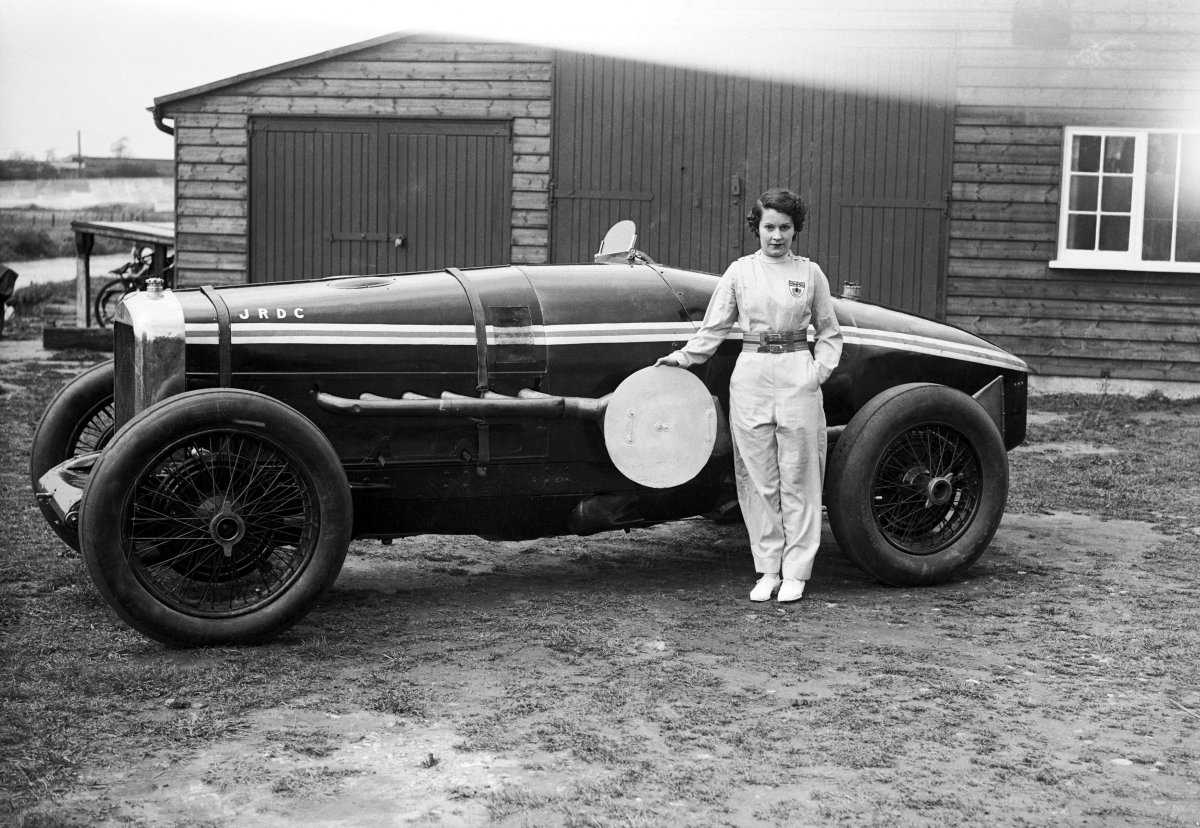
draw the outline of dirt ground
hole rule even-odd
[[[1192,453],[1200,435],[1200,403],[1106,408],[1108,400],[1035,402],[1030,441],[1011,455],[1013,489],[1008,513],[988,553],[960,579],[937,588],[895,589],[874,582],[842,557],[827,529],[809,592],[798,605],[752,604],[745,598],[754,580],[743,529],[697,519],[626,533],[505,543],[442,536],[355,544],[341,577],[316,611],[279,641],[262,647],[172,651],[127,629],[99,599],[80,562],[45,528],[23,477],[34,418],[61,380],[82,367],[77,358],[7,341],[0,343],[0,411],[9,423],[0,461],[0,496],[14,522],[0,543],[0,633],[3,637],[0,819],[14,825],[353,826],[962,825],[1200,826],[1200,587],[1200,486]]]

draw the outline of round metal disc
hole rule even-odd
[[[663,488],[681,485],[697,475],[711,456],[716,439],[718,418],[714,400],[702,381],[686,370],[665,366],[643,368],[625,379],[612,394],[604,415],[603,428],[607,451],[615,466],[629,479],[646,487]]]

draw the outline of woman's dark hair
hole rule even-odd
[[[791,217],[796,232],[800,231],[804,225],[808,210],[807,206],[799,194],[789,190],[780,188],[764,191],[746,217],[747,223],[751,233],[757,236],[763,213],[768,209],[774,209]]]

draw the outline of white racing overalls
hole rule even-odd
[[[743,347],[730,382],[730,423],[734,446],[735,473],[739,502],[748,531],[756,572],[807,581],[820,541],[822,488],[826,450],[825,421],[820,386],[839,363],[843,340],[833,309],[827,277],[815,262],[790,254],[775,260],[760,251],[734,261],[721,279],[711,299],[701,327],[681,350],[670,355],[686,367],[707,361],[736,324],[743,332]],[[815,328],[815,355],[806,347],[809,323]]]

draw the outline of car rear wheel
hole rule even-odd
[[[47,471],[68,459],[105,448],[114,431],[114,368],[111,360],[88,369],[70,381],[54,398],[46,408],[35,430],[31,448],[30,467],[31,481],[35,489],[39,480]],[[63,523],[47,503],[39,502],[41,511],[56,534],[75,551],[80,551],[77,528]]]
[[[123,427],[93,468],[81,502],[80,537],[85,562],[101,594],[122,619],[147,636],[175,646],[261,642],[277,635],[303,618],[335,579],[344,561],[352,529],[352,505],[347,480],[336,452],[316,426],[289,407],[264,395],[242,390],[203,389],[176,396],[148,409]]]
[[[984,552],[1000,523],[1007,497],[1008,465],[1002,436],[984,409],[967,394],[941,385],[910,384],[889,389],[872,400],[856,414],[837,441],[830,458],[826,492],[830,524],[839,545],[856,564],[881,581],[900,587],[942,583],[968,567]]]

